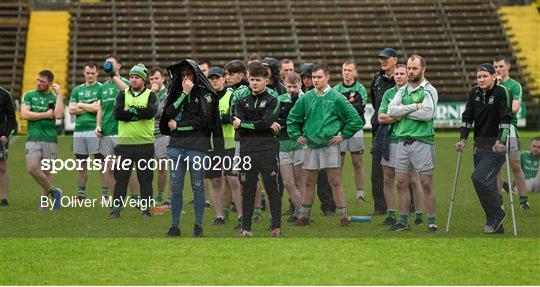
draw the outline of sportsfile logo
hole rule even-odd
[[[135,199],[128,196],[115,199],[112,197],[104,197],[100,200],[96,199],[88,199],[90,198],[82,199],[78,198],[75,196],[62,196],[60,199],[60,205],[64,208],[93,208],[97,207],[108,208],[117,207],[124,208],[129,207],[134,208],[136,207],[145,210],[148,208],[156,206],[156,201],[153,199],[140,199],[142,198]],[[45,196],[41,196],[40,201],[40,208],[46,208],[52,210],[55,206],[57,204],[56,199]]]
[[[222,169],[237,171],[251,169],[251,157],[247,156],[242,157],[238,156],[231,157],[227,156],[213,156],[215,157],[206,156],[202,157],[198,156],[191,157],[187,156],[174,159],[170,158],[156,159],[141,159],[134,162],[130,159],[109,155],[102,159],[41,159],[41,170],[48,171],[53,174],[55,174],[62,170],[72,171],[75,170],[80,171],[84,170],[93,171],[99,171],[104,174],[108,170],[127,170],[131,169],[146,170],[178,170],[180,164],[186,164],[187,170],[213,170],[217,171]]]

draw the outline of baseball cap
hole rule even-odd
[[[224,73],[223,69],[219,67],[212,67],[209,69],[208,76],[209,77],[214,76],[218,76],[223,77]]]
[[[131,75],[135,75],[146,81],[148,80],[148,71],[144,64],[140,63],[132,67],[129,74],[131,77]]]
[[[484,63],[479,65],[478,65],[476,70],[477,72],[482,71],[489,72],[491,74],[495,74],[496,72],[494,66],[488,63]]]
[[[392,48],[385,48],[380,52],[378,56],[381,57],[389,58],[390,57],[397,57],[397,51]]]
[[[311,76],[313,70],[314,64],[312,63],[303,63],[300,69],[300,76]]]

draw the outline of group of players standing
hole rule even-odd
[[[309,225],[316,186],[324,215],[339,214],[339,225],[350,226],[342,180],[343,157],[350,151],[353,164],[357,203],[365,202],[362,154],[364,149],[364,109],[368,99],[367,91],[357,79],[357,66],[350,60],[342,65],[342,81],[331,89],[329,85],[330,73],[325,64],[303,64],[298,75],[292,61],[252,57],[246,66],[241,60],[232,60],[223,67],[210,67],[209,62],[182,61],[168,68],[169,80],[166,89],[164,72],[158,68],[147,69],[143,64],[135,65],[129,72],[129,80],[120,76],[121,63],[116,56],[106,57],[105,69],[110,78],[102,84],[97,81],[99,67],[96,63],[87,63],[84,68],[85,83],[73,89],[68,107],[71,114],[77,117],[72,147],[77,159],[98,158],[114,155],[134,161],[164,158],[172,159],[169,200],[164,199],[167,174],[164,169],[159,169],[157,204],[170,204],[173,223],[166,235],[179,236],[185,172],[189,170],[194,198],[195,220],[193,236],[202,237],[204,208],[209,206],[208,188],[212,186],[216,215],[214,225],[224,224],[233,204],[238,216],[237,235],[253,237],[251,223],[260,219],[262,196],[266,195],[270,211],[270,229],[272,236],[281,236],[281,209],[283,189],[287,188],[290,203],[289,220],[295,226]],[[388,215],[383,224],[396,231],[408,230],[412,193],[416,212],[415,225],[423,226],[423,209],[427,210],[428,232],[437,233],[435,192],[433,182],[435,159],[433,118],[438,99],[437,91],[425,77],[426,61],[419,55],[410,55],[406,65],[397,63],[397,51],[387,47],[378,56],[381,69],[373,77],[370,94],[375,113],[371,119],[374,143],[371,180],[375,215]],[[508,88],[497,88],[494,66],[482,63],[477,70],[479,84],[471,92],[464,115],[460,142],[455,147],[462,151],[471,125],[475,122],[475,146],[487,149],[482,156],[475,154],[475,171],[486,180],[473,181],[487,217],[485,233],[500,233],[503,216],[495,207],[501,205],[495,178],[486,165],[501,168],[500,152],[504,152],[507,138],[517,139],[516,122],[511,121],[515,102],[521,102],[521,91],[507,73],[500,79],[501,85],[512,83]],[[57,157],[55,119],[63,116],[63,99],[52,72],[45,70],[38,74],[37,89],[23,95],[21,118],[29,121],[26,148],[27,170],[43,188],[43,195],[56,199],[54,208],[60,208],[61,190],[53,185],[50,172],[41,168],[40,160]],[[136,175],[131,168],[115,170],[110,166],[100,177],[103,198],[107,198],[112,189],[114,202],[121,202],[130,188],[134,198],[152,199],[154,171],[137,168]],[[529,208],[518,154],[512,163],[523,209]],[[86,198],[87,170],[80,170],[77,182],[77,198]],[[219,162],[220,169],[202,169],[200,163],[207,157]],[[109,216],[113,219],[120,217],[123,206],[115,203]],[[395,208],[393,187],[395,183],[398,191],[399,217]],[[491,94],[498,89],[512,96],[512,103],[501,96]],[[142,207],[143,217],[152,217],[151,207]],[[495,67],[502,61],[509,68],[507,58],[496,58]],[[485,109],[499,109],[495,112],[485,113]],[[232,163],[225,167],[226,158]]]

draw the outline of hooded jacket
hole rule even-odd
[[[169,146],[204,152],[207,152],[212,149],[217,150],[223,150],[223,136],[218,131],[214,129],[216,121],[219,121],[219,111],[217,106],[219,101],[218,97],[213,90],[211,84],[193,60],[189,59],[185,59],[167,68],[169,75],[168,95],[166,100],[163,114],[160,121],[160,132],[165,135],[171,135]],[[194,86],[189,95],[183,94],[182,87],[181,68],[188,65],[194,73]],[[167,123],[174,118],[177,122],[177,126],[176,130],[171,131]],[[213,139],[213,147],[210,142],[211,135]]]
[[[267,57],[262,60],[262,64],[269,67],[272,73],[272,78],[271,76],[272,84],[267,86],[268,87],[274,90],[279,95],[281,95],[287,92],[285,86],[281,83],[280,72],[279,62],[274,58],[271,58]]]

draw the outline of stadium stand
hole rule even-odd
[[[382,48],[390,46],[399,50],[403,59],[415,52],[425,56],[428,61],[428,77],[439,90],[442,100],[461,100],[474,81],[474,69],[478,63],[491,61],[496,54],[512,55],[512,50],[499,20],[494,2],[475,0],[432,1],[414,0],[406,1],[394,0],[390,1],[344,0],[325,1],[255,0],[248,3],[237,0],[219,1],[187,1],[180,4],[175,1],[137,1],[117,0],[92,3],[73,2],[70,6],[71,13],[70,56],[70,87],[82,81],[81,69],[85,61],[92,60],[101,60],[108,54],[117,54],[127,67],[141,61],[148,65],[167,66],[181,58],[210,59],[216,65],[223,65],[230,59],[245,59],[252,53],[279,58],[289,58],[297,62],[310,62],[323,61],[329,64],[337,81],[342,61],[353,59],[359,64],[359,79],[368,87],[371,75],[378,67],[376,55]],[[514,69],[511,76],[526,84],[519,69]],[[518,67],[516,58],[512,56],[514,67]]]
[[[148,66],[165,67],[182,58],[209,59],[216,65],[223,65],[230,59],[245,59],[252,53],[281,58],[289,58],[298,63],[323,61],[330,64],[334,82],[339,79],[340,63],[351,58],[359,64],[359,80],[368,88],[372,73],[378,69],[377,54],[383,47],[395,47],[400,53],[401,61],[413,53],[424,55],[428,62],[427,78],[439,89],[441,101],[461,100],[474,82],[474,68],[478,63],[491,61],[496,54],[511,55],[513,68],[510,76],[523,83],[525,95],[529,93],[528,83],[533,90],[538,88],[530,69],[538,60],[527,61],[519,52],[531,55],[513,37],[514,50],[507,34],[512,38],[515,33],[505,32],[502,23],[508,23],[504,15],[500,20],[497,8],[506,1],[464,0],[438,1],[412,0],[388,0],[374,1],[362,0],[300,1],[285,0],[255,1],[226,0],[222,1],[118,0],[85,0],[81,1],[51,1],[46,3],[50,8],[57,2],[71,14],[69,29],[68,91],[83,80],[81,72],[84,63],[90,60],[101,61],[107,54],[117,54],[126,67],[142,61]],[[0,58],[0,83],[13,91],[15,97],[19,97],[22,84],[26,37],[30,8],[27,0],[0,2],[1,11],[0,30],[2,34],[2,54]],[[522,72],[520,64],[526,69]]]
[[[24,62],[26,37],[28,24],[29,12],[29,8],[27,3],[23,1],[0,1],[0,86],[10,90],[14,98],[19,98],[21,94],[21,83],[23,75],[23,68]]]

